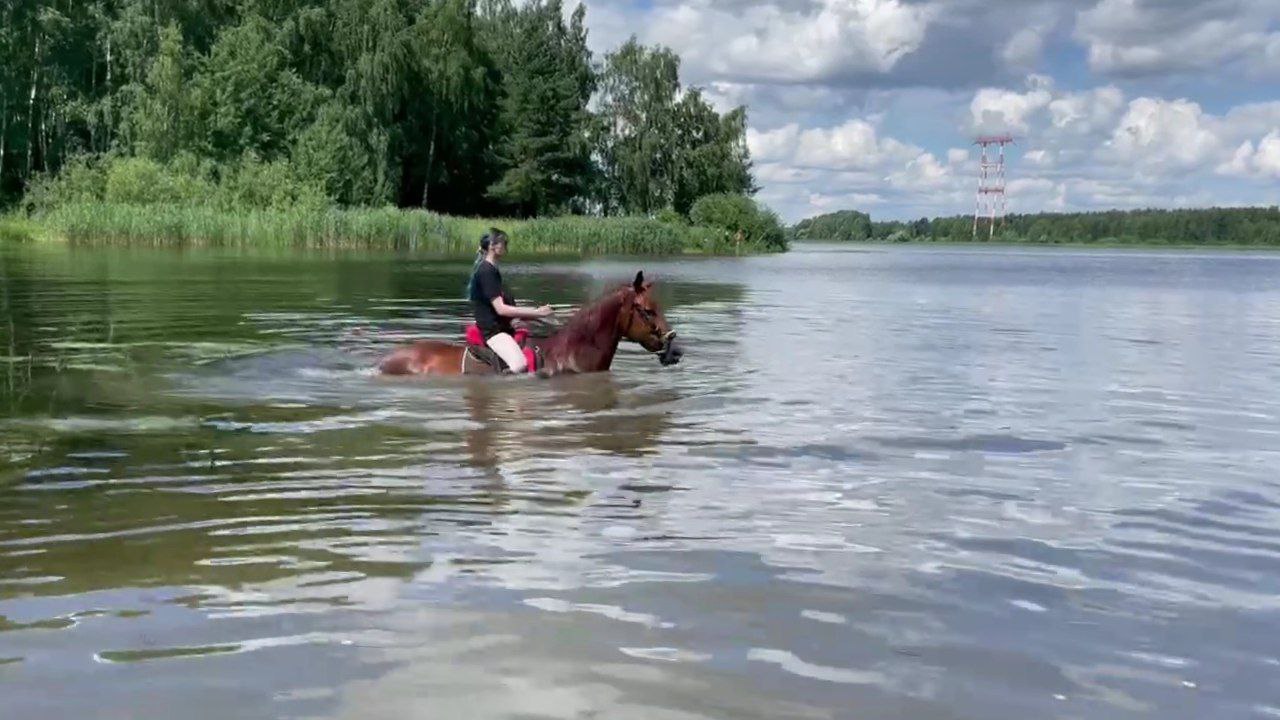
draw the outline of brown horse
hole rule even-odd
[[[684,353],[675,343],[676,333],[671,329],[651,291],[653,284],[645,281],[641,271],[631,284],[607,294],[574,315],[564,327],[545,339],[528,341],[540,349],[543,363],[537,374],[544,376],[571,373],[603,372],[609,370],[619,344],[624,339],[638,343],[647,350],[658,355],[662,365],[675,365]],[[471,357],[465,345],[438,341],[420,341],[395,350],[380,362],[378,370],[387,375],[427,375],[492,374],[494,370]]]

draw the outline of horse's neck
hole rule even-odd
[[[601,372],[610,368],[621,338],[618,325],[622,304],[621,294],[613,294],[594,306],[584,309],[564,328],[549,338],[544,348],[546,354],[544,360],[548,368],[556,372]]]

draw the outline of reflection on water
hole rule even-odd
[[[602,717],[639,718],[1264,717],[1279,714],[1280,491],[1273,474],[1280,430],[1279,259],[1230,255],[804,249],[781,258],[644,263],[689,351],[680,367],[664,370],[645,352],[625,347],[608,376],[529,379],[388,380],[370,373],[374,357],[410,337],[458,337],[467,313],[458,296],[465,267],[401,256],[181,253],[25,247],[0,251],[0,682],[12,717]],[[571,307],[636,272],[635,262],[512,267],[520,295]]]

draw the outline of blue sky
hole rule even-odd
[[[1280,0],[587,0],[592,48],[601,55],[635,33],[645,43],[667,45],[682,55],[685,84],[701,86],[722,110],[741,103],[749,106],[750,142],[762,200],[789,221],[840,209],[860,209],[880,219],[971,213],[977,168],[971,138],[979,132],[1012,132],[1019,140],[1010,158],[1010,209],[1015,212],[1280,203]]]

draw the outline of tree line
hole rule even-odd
[[[665,209],[687,216],[697,198],[714,193],[752,194],[756,191],[746,140],[746,109],[717,112],[698,89],[681,85],[678,56],[668,48],[643,46],[633,38],[598,61],[588,47],[583,5],[568,14],[559,0],[187,0],[0,0],[0,204],[11,203],[67,166],[96,169],[99,183],[114,162],[146,161],[116,175],[159,172],[206,181],[264,184],[273,196],[318,196],[338,205],[420,207],[451,214],[527,217],[558,214],[651,215]]]
[[[999,242],[1054,243],[1105,243],[1153,245],[1172,244],[1280,245],[1280,207],[1115,210],[1098,212],[1022,214],[1008,216],[997,224],[994,239]],[[945,242],[970,242],[974,240],[973,216],[958,216],[908,221],[875,222],[865,213],[850,210],[822,215],[804,220],[788,229],[789,238],[797,241],[898,242],[922,241]],[[979,242],[988,239],[985,220],[976,236]]]

